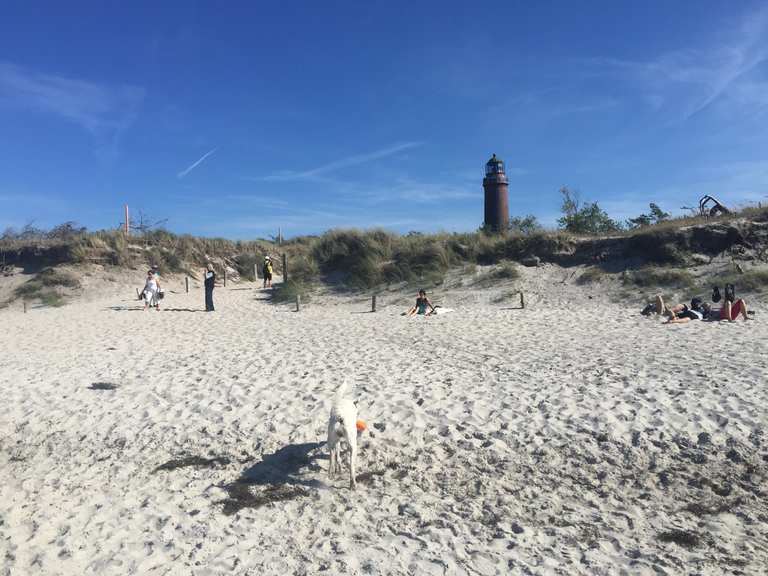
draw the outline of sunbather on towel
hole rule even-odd
[[[419,290],[417,299],[415,305],[407,312],[407,316],[412,316],[416,314],[428,316],[435,313],[435,307],[431,303],[427,297],[425,290]],[[426,311],[428,307],[431,311]]]

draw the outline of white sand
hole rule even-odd
[[[527,309],[514,311],[492,301],[494,292],[435,292],[435,301],[456,310],[446,316],[407,319],[400,315],[412,298],[380,296],[377,314],[361,299],[327,297],[305,304],[300,313],[262,301],[264,293],[245,285],[215,290],[216,313],[200,313],[202,292],[169,294],[160,313],[135,310],[137,301],[108,297],[22,314],[18,308],[0,312],[3,327],[0,396],[0,574],[589,574],[759,574],[768,566],[768,391],[768,325],[760,309],[756,321],[665,326],[615,305],[597,305],[574,287],[557,289],[546,275],[542,281],[527,280]],[[358,491],[350,491],[343,476],[329,483],[323,444],[331,396],[343,377],[353,385],[361,416],[368,424],[360,454]],[[236,495],[288,498],[233,513]],[[174,458],[218,458],[208,466],[155,470]],[[689,546],[660,540],[662,532],[688,530],[700,539]],[[116,384],[116,390],[91,390],[97,382]]]

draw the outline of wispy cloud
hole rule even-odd
[[[399,153],[422,145],[422,142],[405,142],[369,153],[351,156],[328,163],[312,169],[301,171],[284,171],[262,177],[245,177],[246,180],[263,181],[282,181],[315,180],[320,178],[324,175],[340,169],[363,164],[394,155]]]
[[[6,104],[43,111],[76,123],[92,133],[111,132],[124,129],[134,121],[145,96],[144,89],[136,86],[103,84],[76,78],[38,72],[6,62],[0,62],[0,104]]]
[[[201,164],[209,157],[216,152],[219,148],[214,148],[206,153],[188,167],[177,174],[177,178],[182,179]]]
[[[663,53],[652,59],[641,61],[633,61],[610,58],[597,58],[586,61],[594,75],[612,75],[623,76],[633,87],[637,88],[647,104],[657,111],[664,110],[675,113],[678,119],[685,121],[700,113],[725,96],[733,94],[738,99],[742,110],[745,104],[753,106],[764,106],[767,100],[761,84],[756,84],[749,76],[768,60],[768,9],[764,8],[746,16],[740,25],[724,32],[709,44]]]
[[[400,203],[404,202],[408,203],[427,204],[462,200],[474,198],[482,198],[482,190],[478,182],[474,190],[465,186],[457,186],[452,183],[430,182],[423,182],[410,178],[402,177],[390,184],[384,184],[372,187],[356,187],[350,184],[350,189],[354,191],[356,196],[369,204],[381,204],[395,202]]]

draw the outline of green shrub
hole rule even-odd
[[[297,252],[288,259],[289,275],[290,280],[306,286],[310,286],[319,281],[320,274],[319,267],[309,253]]]
[[[271,300],[276,303],[284,303],[295,302],[297,296],[301,297],[302,302],[305,302],[309,300],[309,290],[307,285],[301,283],[293,280],[287,282],[276,284],[271,294]]]
[[[584,285],[593,283],[602,280],[605,276],[605,272],[598,267],[590,267],[585,270],[576,280],[576,284],[580,285]]]
[[[27,300],[32,300],[36,299],[52,301],[63,298],[55,291],[55,287],[74,288],[79,288],[81,284],[78,278],[73,274],[50,268],[41,271],[32,279],[17,287],[14,292],[15,296]]]
[[[42,283],[39,281],[34,279],[26,282],[15,289],[14,294],[18,297],[28,300],[38,298],[43,289]]]
[[[413,236],[401,238],[396,247],[393,254],[393,263],[397,278],[388,277],[388,281],[396,280],[434,284],[441,283],[450,264],[450,257],[444,246],[434,238]]]
[[[691,274],[684,270],[678,270],[659,268],[646,267],[624,275],[623,279],[625,284],[631,284],[638,287],[644,288],[665,286],[669,287],[684,288],[691,288],[694,284],[694,280]]]
[[[477,279],[477,283],[482,286],[488,286],[500,281],[507,280],[514,280],[520,278],[520,272],[516,265],[508,261],[502,261],[497,267],[483,274]]]
[[[709,278],[707,284],[703,289],[707,290],[713,286],[718,286],[722,289],[723,285],[727,283],[733,284],[736,288],[737,292],[757,292],[768,289],[768,270],[748,270],[743,273],[732,273],[732,272],[716,275]]]
[[[42,304],[53,307],[60,307],[66,304],[66,299],[60,294],[52,290],[46,290],[41,292],[39,298]]]
[[[239,274],[243,278],[250,281],[256,281],[258,278],[258,274],[261,274],[261,268],[263,260],[263,256],[252,253],[240,253],[235,258],[235,264]]]
[[[335,273],[340,273],[345,284],[355,288],[365,288],[375,286],[383,281],[382,268],[383,262],[390,259],[392,249],[393,235],[382,230],[375,230],[364,232],[356,230],[331,230],[321,236],[312,248],[312,256],[320,271],[327,275]],[[289,279],[291,272],[289,263]]]
[[[61,286],[71,288],[80,288],[80,281],[76,276],[70,273],[61,271],[51,268],[42,271],[37,275],[37,279],[43,286],[50,287]]]
[[[496,296],[490,301],[493,303],[500,303],[508,301],[514,298],[519,299],[520,292],[517,290],[507,290],[502,292]]]

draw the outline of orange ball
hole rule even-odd
[[[361,432],[365,430],[366,429],[366,425],[364,421],[358,419],[356,422],[356,426],[358,431]]]

